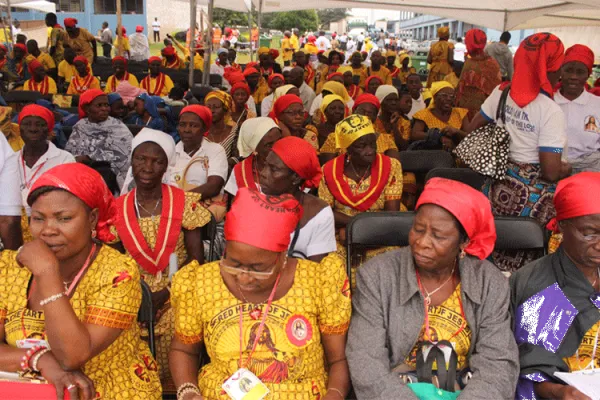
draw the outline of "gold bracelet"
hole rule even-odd
[[[338,393],[343,400],[345,399],[345,397],[341,391],[339,389],[335,388],[330,388],[326,389],[329,391],[333,391]]]

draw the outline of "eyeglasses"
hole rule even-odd
[[[273,274],[279,262],[281,254],[280,252],[273,263],[273,266],[267,271],[255,271],[245,267],[243,267],[247,269],[242,269],[242,266],[235,266],[227,265],[224,254],[219,263],[220,268],[225,272],[229,274],[237,277],[243,274],[247,274],[252,277],[258,280],[266,280],[270,278]],[[287,262],[287,255],[284,261],[284,266]]]
[[[562,221],[563,224],[567,224],[572,226],[573,227],[573,231],[575,231],[577,236],[584,241],[590,243],[596,243],[600,242],[600,234],[595,234],[585,235],[579,231],[580,230],[571,223],[566,221]]]

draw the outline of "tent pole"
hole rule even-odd
[[[213,27],[213,14],[214,0],[209,0],[208,3],[207,29],[206,42],[206,46],[204,64],[204,72],[202,76],[202,84],[208,87],[210,80],[210,71],[212,47]]]
[[[263,6],[263,0],[259,0],[259,7],[257,21],[258,35],[257,52],[259,47],[260,48],[261,27],[262,12]]]
[[[508,12],[509,11],[505,10],[504,15],[503,27],[503,31],[507,31],[508,14]]]
[[[11,7],[10,0],[7,0],[6,2],[7,6],[7,10],[8,24],[9,36],[10,40],[13,44],[16,42],[16,38],[13,38],[12,28],[12,24]]]
[[[4,38],[4,42],[7,48],[9,49],[11,48],[10,43],[11,45],[11,36],[11,28],[10,26],[7,32],[7,30],[6,23],[3,23]],[[6,54],[5,57],[8,57],[9,54]]]
[[[250,8],[248,11],[248,28],[249,32],[250,52],[250,60],[254,62],[254,55],[252,45],[252,12],[253,4],[254,3],[250,2]]]
[[[191,89],[194,84],[194,59],[195,55],[196,25],[196,0],[190,0],[190,36],[189,51],[190,57],[188,82]]]
[[[122,42],[122,9],[121,0],[116,0],[117,25],[117,33],[118,37],[117,42],[118,43],[117,48],[117,54],[118,56],[122,56],[123,49]]]

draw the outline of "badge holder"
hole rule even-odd
[[[244,368],[241,368],[234,373],[222,386],[222,387],[232,400],[263,400],[269,392],[269,390],[264,383],[250,371]]]

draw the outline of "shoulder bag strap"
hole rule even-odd
[[[293,238],[290,244],[288,251],[288,257],[293,257],[294,249],[299,236],[300,227],[300,223],[298,223],[298,224],[296,227]]]
[[[497,123],[501,120],[504,125],[506,122],[506,104],[508,96],[510,91],[511,86],[510,83],[507,87],[503,89],[498,106],[496,116],[496,123]]]

